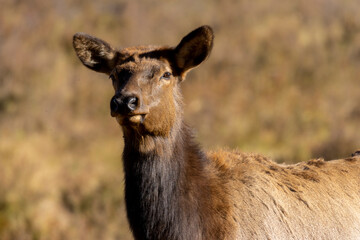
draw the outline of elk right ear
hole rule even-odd
[[[185,77],[186,72],[193,68],[197,66],[206,59],[209,55],[212,49],[214,36],[212,28],[208,26],[203,26],[194,30],[184,37],[175,49],[175,61],[181,77]]]
[[[110,74],[116,64],[118,57],[119,53],[114,49],[106,42],[102,40],[86,34],[84,33],[76,33],[73,38],[73,46],[77,55],[83,64],[87,67],[95,71]]]

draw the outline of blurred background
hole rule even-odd
[[[268,0],[184,1],[162,0],[139,1],[109,0],[96,1],[76,0],[1,0],[0,21],[0,239],[132,239],[124,212],[122,161],[122,133],[115,120],[110,117],[109,102],[114,92],[107,76],[85,69],[77,58],[72,47],[72,35],[77,32],[84,32],[100,37],[118,48],[143,44],[167,45],[174,46],[190,31],[203,24],[211,25],[215,32],[215,45],[210,58],[188,76],[182,87],[186,105],[185,118],[196,130],[198,140],[205,149],[234,148],[247,152],[259,152],[279,162],[292,163],[318,157],[332,159],[348,156],[360,146],[360,6],[358,0],[300,0],[286,1]]]

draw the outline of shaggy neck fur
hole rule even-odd
[[[127,212],[131,227],[135,235],[136,239],[197,239],[201,238],[202,232],[198,210],[198,206],[188,201],[189,194],[193,194],[189,186],[189,182],[193,175],[203,177],[201,172],[204,164],[208,161],[205,156],[193,142],[190,131],[181,121],[179,125],[179,129],[173,129],[171,134],[167,137],[141,136],[137,144],[134,144],[134,136],[128,136],[125,133],[124,165],[126,186],[125,187],[126,194]]]

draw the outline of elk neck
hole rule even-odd
[[[124,133],[125,146],[123,156],[125,175],[125,190],[128,219],[135,235],[139,234],[135,239],[195,239],[200,238],[202,229],[201,228],[199,210],[200,201],[193,202],[189,199],[197,199],[197,195],[201,194],[201,191],[194,191],[194,187],[205,189],[204,183],[206,183],[208,174],[205,173],[209,160],[194,141],[191,131],[184,123],[181,117],[177,116],[177,121],[174,125],[169,135],[165,137],[153,136],[137,136],[133,133]]]

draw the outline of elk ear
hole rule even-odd
[[[115,66],[118,58],[119,53],[114,49],[106,42],[102,40],[86,34],[84,33],[76,33],[73,38],[73,46],[77,55],[83,64],[87,67],[95,71],[109,74]]]
[[[180,73],[180,75],[184,77],[187,71],[197,66],[206,59],[209,55],[212,49],[214,36],[212,28],[208,26],[203,26],[194,30],[184,37],[175,49],[175,59],[176,65]]]

